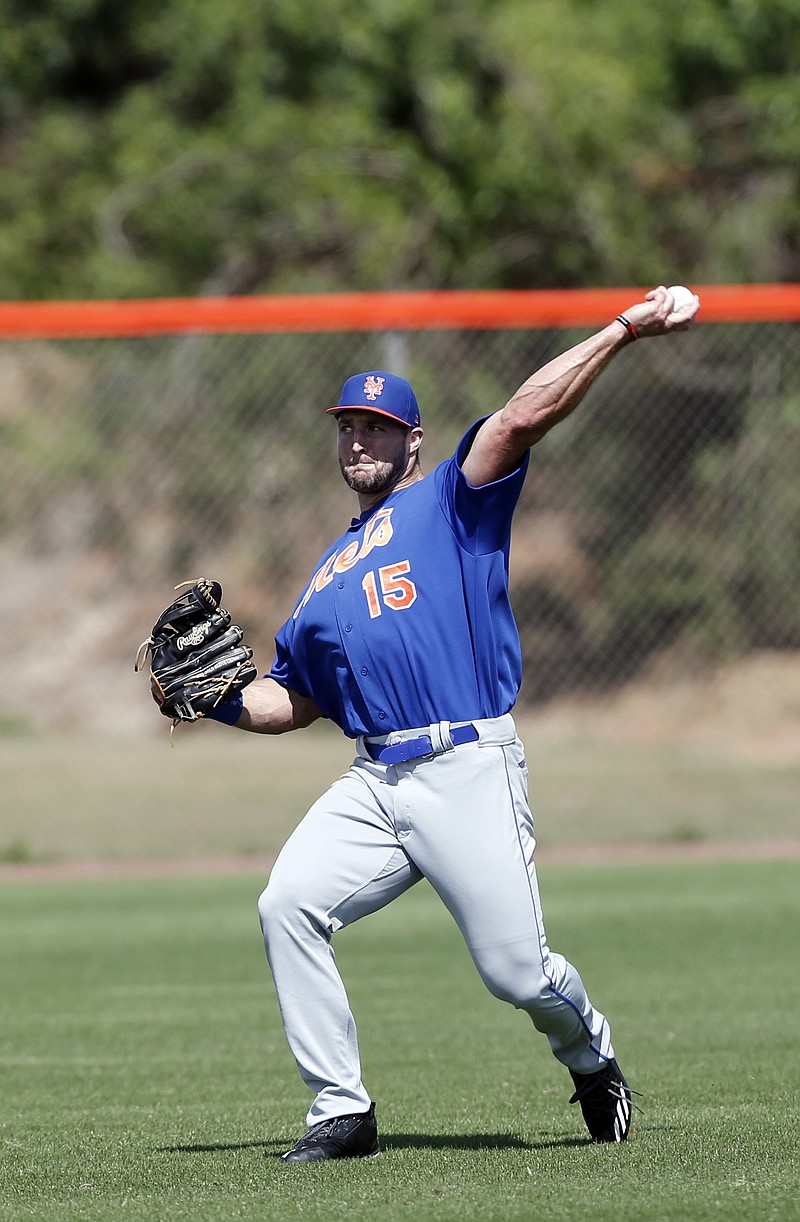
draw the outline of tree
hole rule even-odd
[[[693,0],[659,7],[599,0],[402,0],[391,4],[298,0],[163,0],[0,1],[0,158],[0,297],[75,297],[391,288],[504,287],[784,278],[798,275],[800,105],[797,78],[798,22],[794,0]]]

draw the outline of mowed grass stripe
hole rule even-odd
[[[337,936],[335,946],[358,1022],[367,1083],[376,1100],[385,1154],[376,1161],[284,1168],[275,1156],[302,1131],[308,1100],[285,1044],[254,914],[260,877],[41,884],[0,890],[0,1072],[4,1091],[0,1127],[0,1219],[137,1219],[429,1219],[734,1219],[799,1217],[796,1163],[800,1076],[796,1036],[800,983],[793,965],[800,904],[800,864],[759,863],[543,868],[542,883],[551,943],[579,965],[595,1002],[612,1018],[622,1067],[642,1096],[634,1140],[622,1147],[590,1146],[577,1109],[567,1106],[571,1083],[527,1018],[487,995],[449,918],[425,883],[384,912]]]

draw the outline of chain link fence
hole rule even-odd
[[[346,377],[362,369],[387,368],[412,380],[423,413],[425,470],[449,454],[472,420],[501,406],[532,371],[592,330],[431,330],[366,333],[198,335],[129,339],[0,342],[1,557],[12,596],[5,638],[0,716],[75,727],[85,718],[102,665],[104,699],[124,705],[133,652],[177,581],[204,573],[224,581],[226,599],[268,667],[274,631],[291,610],[323,549],[350,519],[354,503],[337,470],[333,419],[324,415]],[[800,649],[800,367],[797,323],[700,324],[689,334],[631,345],[616,358],[577,412],[537,446],[514,527],[511,583],[526,663],[522,702],[531,707],[559,696],[610,691],[656,665],[707,667],[758,650],[787,651]]]

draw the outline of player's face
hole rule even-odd
[[[410,458],[410,430],[402,425],[380,415],[364,411],[347,411],[338,416],[338,456],[343,477],[350,487],[359,494],[370,496],[379,495],[392,489],[407,472]]]

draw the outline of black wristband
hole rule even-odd
[[[626,330],[631,339],[635,340],[639,338],[639,334],[634,324],[623,314],[619,314],[615,320],[615,321],[620,323]]]

